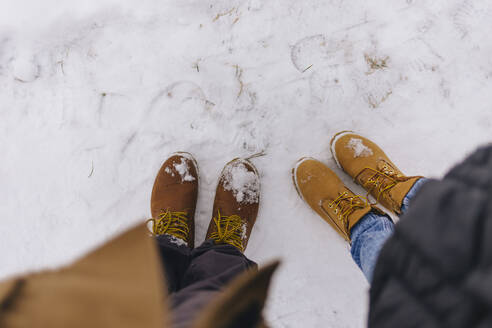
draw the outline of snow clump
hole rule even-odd
[[[195,177],[192,176],[189,171],[189,167],[185,159],[183,158],[181,158],[181,162],[179,163],[175,163],[174,165],[174,169],[180,174],[182,182],[186,181],[190,182],[195,180]]]
[[[178,246],[188,246],[188,243],[184,240],[175,236],[168,234],[166,235],[170,238],[168,240],[172,243]]]
[[[242,229],[241,232],[241,238],[242,240],[246,240],[248,236],[247,233],[247,224],[245,223],[244,222],[241,228]]]
[[[166,167],[165,170],[165,172],[169,174],[174,177],[175,175],[173,171],[172,171],[170,167]]]
[[[259,195],[260,185],[259,180],[255,172],[249,171],[243,163],[233,163],[227,166],[223,174],[224,181],[223,185],[225,190],[232,191],[238,203],[252,204],[259,202]]]
[[[346,144],[346,148],[352,149],[354,153],[354,158],[361,157],[367,157],[373,155],[373,151],[371,149],[364,145],[362,139],[356,138],[351,138],[347,145]]]

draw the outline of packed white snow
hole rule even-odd
[[[183,183],[185,181],[190,182],[195,180],[195,178],[190,173],[190,169],[187,162],[184,158],[181,158],[181,159],[180,163],[176,163],[173,165],[175,169],[179,174]]]
[[[363,144],[363,140],[359,138],[351,138],[347,144],[346,148],[352,149],[354,158],[363,157],[368,157],[372,155],[373,155],[373,151],[370,148]]]
[[[180,246],[188,246],[188,243],[184,240],[175,236],[171,235],[167,235],[169,236],[169,241],[174,244]]]
[[[243,223],[241,232],[241,239],[244,240],[247,238],[247,224],[245,223]]]
[[[226,162],[260,153],[265,155],[252,159],[259,172],[262,186],[259,212],[245,254],[261,266],[279,257],[284,262],[274,277],[265,316],[272,328],[297,327],[320,328],[330,327],[359,328],[367,326],[368,284],[347,250],[347,243],[297,195],[290,172],[300,157],[311,156],[330,166],[350,189],[361,196],[366,193],[336,166],[330,151],[330,140],[337,132],[351,130],[376,142],[405,174],[440,177],[478,146],[492,141],[492,74],[491,1],[449,0],[281,0],[65,0],[1,0],[0,5],[0,195],[0,278],[67,264],[150,215],[149,202],[155,175],[169,155],[179,152],[192,152],[200,170],[200,187],[196,215],[195,245],[202,244],[211,218],[218,177]]]
[[[174,172],[173,171],[170,167],[166,167],[164,170],[164,171],[173,177],[175,176]]]
[[[238,161],[231,163],[224,169],[223,176],[223,184],[225,190],[232,191],[238,203],[249,204],[257,203],[259,201],[260,183],[258,177],[255,172],[249,171],[243,163]]]

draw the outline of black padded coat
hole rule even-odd
[[[420,328],[441,327],[492,327],[492,145],[480,149],[448,173],[441,181],[431,180],[424,185],[413,201],[410,208],[397,225],[394,234],[383,247],[375,269],[370,295],[369,327],[416,327]]]

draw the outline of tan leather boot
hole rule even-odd
[[[179,245],[186,245],[192,249],[194,246],[194,220],[198,191],[198,167],[196,161],[191,154],[183,152],[179,152],[172,155],[165,161],[158,173],[154,183],[151,199],[151,209],[152,219],[148,220],[152,223],[152,230],[154,235],[166,234],[170,236],[172,241]]]
[[[229,244],[237,248],[242,252],[246,249],[251,232],[256,220],[259,206],[260,196],[260,182],[258,172],[252,163],[244,159],[234,159],[225,166],[220,176],[214,201],[212,219],[209,225],[206,238],[214,240],[216,244]]]
[[[363,216],[373,210],[380,213],[379,209],[375,208],[368,204],[364,197],[358,196],[348,189],[333,171],[324,164],[313,158],[301,158],[293,169],[292,172],[293,181],[297,191],[303,200],[320,216],[326,221],[347,241],[351,241],[350,236],[350,230]]]
[[[397,214],[401,214],[401,207],[404,198],[416,181],[423,177],[419,176],[409,177],[405,176],[380,148],[373,142],[361,136],[350,131],[342,131],[334,136],[331,141],[331,149],[333,156],[339,167],[349,174],[355,181],[366,189],[374,198],[384,206]]]

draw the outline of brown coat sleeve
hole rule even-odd
[[[6,327],[116,327],[150,327],[161,328],[166,326],[167,311],[164,296],[163,276],[155,244],[148,234],[144,225],[139,225],[82,258],[70,266],[59,270],[42,272],[25,277],[22,284],[17,280],[7,282],[0,285],[0,327]]]

